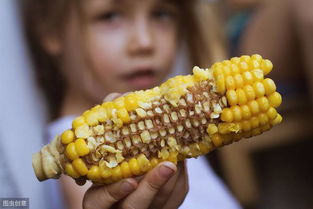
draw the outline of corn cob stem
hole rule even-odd
[[[238,57],[216,63],[209,69],[202,69],[194,66],[193,75],[177,76],[167,81],[160,86],[144,91],[138,91],[94,107],[75,119],[72,124],[72,129],[65,131],[48,145],[44,146],[40,152],[33,155],[33,166],[37,177],[40,181],[50,178],[57,178],[64,173],[74,178],[78,184],[82,184],[87,180],[102,184],[111,183],[127,177],[141,175],[153,168],[160,162],[165,160],[174,162],[208,153],[215,148],[259,134],[270,129],[281,122],[282,118],[275,109],[281,104],[281,96],[276,90],[275,82],[268,78],[264,78],[272,69],[272,63],[258,55]]]

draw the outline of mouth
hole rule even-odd
[[[122,76],[122,79],[131,87],[135,89],[143,89],[150,88],[155,84],[156,80],[156,72],[154,69],[150,68],[146,68],[144,69],[138,69],[134,70],[131,72]]]

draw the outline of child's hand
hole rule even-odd
[[[177,168],[173,163],[167,162],[163,162],[149,172],[138,182],[134,179],[126,179],[107,186],[93,186],[89,188],[85,194],[83,204],[83,209],[92,209],[127,208],[146,209],[149,208],[166,208],[171,209],[178,208],[183,201],[188,191],[188,182],[186,168],[184,162],[179,163]]]
[[[119,181],[110,185],[98,186],[94,185],[90,187],[84,195],[83,206],[84,209],[93,209],[124,208],[128,208],[145,209],[149,208],[154,209],[158,208],[171,209],[178,208],[185,198],[188,191],[188,180],[185,162],[179,162],[177,168],[172,162],[163,162],[143,176],[139,178],[135,179],[130,178]],[[104,102],[112,100],[122,95],[117,93],[112,93],[105,98]]]

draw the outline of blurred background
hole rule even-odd
[[[244,208],[249,209],[265,208],[270,209],[313,209],[313,112],[312,106],[313,99],[313,0],[217,0],[208,2],[219,12],[225,35],[228,57],[257,53],[271,60],[274,65],[274,70],[271,74],[271,78],[277,82],[278,91],[283,95],[283,103],[279,110],[284,118],[283,123],[266,133],[249,140],[245,140],[214,152],[208,156],[216,171],[224,180]],[[53,179],[39,184],[33,173],[31,165],[31,154],[39,150],[43,144],[42,140],[43,128],[47,120],[45,103],[35,80],[24,39],[20,16],[16,0],[0,0],[0,92],[1,98],[0,107],[1,111],[0,124],[0,197],[29,197],[33,208],[48,208],[50,199],[45,194],[46,185]]]

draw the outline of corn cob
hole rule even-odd
[[[81,184],[88,180],[101,184],[108,184],[124,178],[141,175],[153,168],[160,162],[165,161],[177,162],[186,158],[195,157],[208,153],[214,149],[241,139],[257,135],[271,128],[282,121],[281,115],[277,113],[276,108],[281,104],[282,98],[276,90],[275,83],[269,78],[264,78],[273,68],[272,63],[258,55],[237,57],[216,63],[209,69],[193,68],[193,75],[179,76],[170,79],[158,87],[143,91],[137,91],[109,102],[98,105],[87,111],[73,121],[71,129],[65,131],[48,145],[44,146],[41,151],[33,155],[33,165],[37,178],[41,181],[50,178],[59,178],[62,172],[75,179],[77,183]]]

